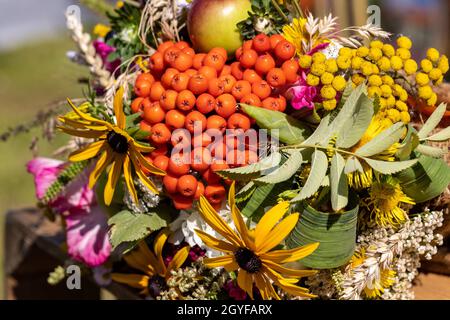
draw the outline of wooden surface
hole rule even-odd
[[[415,295],[417,300],[450,300],[450,277],[448,276],[430,273],[428,274],[420,274],[416,282],[417,282],[414,288]]]

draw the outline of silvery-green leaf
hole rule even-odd
[[[354,157],[350,157],[349,159],[348,157],[344,170],[345,174],[349,174],[357,171],[363,173],[364,171],[364,170],[358,158]]]
[[[425,123],[421,129],[418,134],[420,139],[426,139],[431,132],[438,126],[444,115],[445,114],[447,105],[443,103],[442,102],[439,106],[428,119]]]
[[[425,140],[438,142],[445,141],[446,141],[450,139],[450,127],[447,127],[439,132],[427,138]]]
[[[309,198],[317,192],[320,187],[322,182],[326,175],[328,170],[328,159],[326,155],[323,151],[316,150],[312,157],[310,174],[305,184],[297,197],[292,200],[292,202],[298,202],[305,199]]]
[[[237,168],[218,171],[216,173],[222,177],[227,178],[238,181],[247,181],[258,177],[266,171],[276,167],[280,165],[281,159],[281,155],[279,152],[275,152],[263,159],[257,163],[246,166]]]
[[[399,141],[403,134],[403,130],[404,126],[403,123],[397,123],[382,132],[374,138],[357,150],[356,152],[357,156],[368,157],[379,154],[391,147],[395,143]]]
[[[351,147],[355,145],[361,138],[367,130],[371,122],[373,115],[373,103],[367,96],[363,94],[358,101],[354,114],[349,118],[347,120],[339,134],[336,143],[337,147],[346,149]]]
[[[421,144],[417,146],[416,151],[420,152],[421,154],[435,158],[442,158],[448,151],[438,148],[426,145]]]
[[[396,157],[401,160],[405,160],[409,159],[412,152],[416,149],[420,142],[418,137],[417,132],[411,125],[408,125],[408,132],[406,137],[402,143],[402,146],[398,149],[396,153]]]
[[[377,160],[367,158],[363,158],[371,168],[380,173],[387,175],[389,175],[397,173],[407,169],[416,164],[418,160],[416,159],[412,160],[392,162]]]
[[[330,180],[329,176],[325,176],[321,184],[322,187],[329,187],[330,185]]]
[[[288,158],[279,168],[273,171],[269,174],[260,178],[254,180],[255,183],[260,184],[276,184],[285,181],[289,179],[296,174],[296,173],[300,168],[303,162],[302,154],[300,150],[296,150],[289,153]]]
[[[330,137],[326,135],[329,130],[330,115],[326,115],[322,120],[317,128],[311,136],[302,143],[302,144],[307,145],[312,145],[321,144],[324,140],[328,141]]]
[[[348,187],[347,178],[344,172],[345,163],[345,159],[337,152],[331,160],[330,175],[331,197],[331,201],[333,210],[338,211],[346,207],[348,203]]]

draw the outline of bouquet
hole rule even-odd
[[[58,116],[55,127],[72,138],[59,154],[69,154],[64,160],[37,158],[29,162],[28,169],[34,176],[39,204],[50,217],[61,216],[66,234],[67,252],[72,262],[84,265],[100,283],[118,282],[135,289],[143,298],[160,299],[413,299],[411,288],[422,258],[431,259],[443,239],[434,229],[442,225],[443,211],[435,210],[431,203],[445,191],[450,181],[450,168],[441,158],[449,152],[432,144],[450,139],[450,128],[435,131],[447,109],[443,104],[418,128],[415,101],[434,107],[438,102],[434,88],[440,84],[449,68],[448,58],[432,48],[419,63],[411,58],[412,41],[408,37],[392,35],[373,25],[338,29],[337,16],[314,17],[293,0],[228,0],[219,5],[213,0],[150,0],[118,2],[116,8],[107,8],[108,25],[96,25],[92,35],[84,32],[81,22],[68,13],[67,21],[79,51],[69,53],[72,60],[86,65],[92,73],[89,94],[81,103],[68,100],[69,111]]]

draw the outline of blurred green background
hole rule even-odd
[[[39,110],[49,110],[51,104],[69,97],[74,98],[82,97],[82,89],[86,87],[79,83],[78,79],[89,75],[87,68],[76,65],[67,59],[66,52],[76,48],[64,26],[64,10],[67,6],[79,2],[66,0],[42,0],[34,2],[27,0],[4,0],[0,20],[0,136],[11,127],[31,122]],[[25,164],[34,156],[30,149],[31,142],[37,139],[38,155],[50,157],[58,145],[62,145],[64,138],[60,137],[48,144],[43,137],[41,128],[37,127],[25,134],[9,138],[7,142],[0,141],[0,273],[2,276],[3,258],[3,238],[2,233],[4,214],[7,210],[20,207],[33,206],[35,201],[33,179],[26,171]],[[370,2],[380,5],[382,23],[389,31],[403,33],[414,38],[417,54],[423,53],[425,47],[433,43],[442,51],[449,53],[448,25],[449,11],[447,0],[379,0]],[[365,11],[370,1],[362,0],[302,0],[320,13],[327,13],[331,10],[344,18],[340,22],[365,22]],[[35,26],[24,15],[23,8],[31,13],[41,15],[42,21]],[[82,15],[83,22],[95,20],[91,14]],[[38,3],[40,7],[39,13],[30,8],[31,3]],[[56,19],[56,23],[48,26],[50,19]],[[0,275],[0,299],[3,292]],[[59,10],[45,10],[56,6]]]

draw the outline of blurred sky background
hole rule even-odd
[[[48,109],[52,102],[63,100],[67,97],[75,98],[82,97],[83,86],[77,82],[78,78],[88,76],[87,69],[71,63],[66,57],[66,52],[76,48],[66,30],[64,12],[68,6],[81,3],[75,0],[0,0],[0,135],[10,127],[27,123],[33,119],[39,110]],[[414,57],[421,59],[427,46],[434,46],[445,53],[450,54],[449,32],[450,0],[371,0],[369,4],[378,4],[381,8],[382,26],[394,33],[400,33],[410,36],[414,41]],[[39,141],[38,154],[44,156],[51,156],[51,151],[64,142],[63,138],[59,138],[51,143],[46,143],[41,135],[41,131],[38,127],[23,135],[11,138],[6,142],[0,142],[0,260],[2,257],[1,230],[3,213],[12,208],[32,206],[35,202],[32,178],[26,173],[25,164],[33,155],[29,148],[31,141]],[[364,13],[368,4],[367,0],[302,0],[316,7],[316,12],[327,13],[331,10],[345,21],[365,21]],[[86,9],[82,9],[81,17],[86,26],[88,33],[100,17]],[[0,261],[0,275],[2,265]]]

